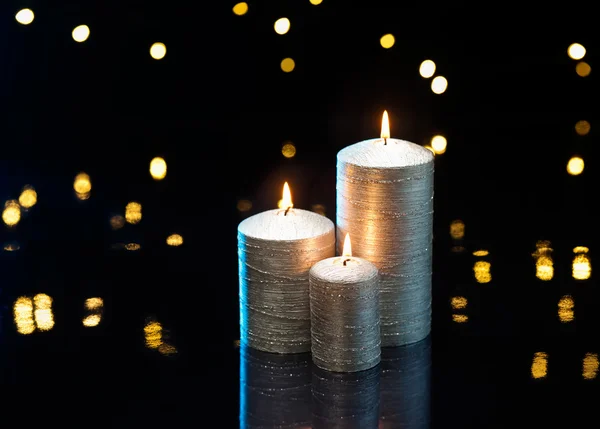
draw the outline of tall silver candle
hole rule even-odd
[[[324,216],[313,212],[293,208],[289,186],[285,183],[281,209],[270,210],[251,216],[240,223],[238,229],[239,289],[241,343],[262,351],[277,353],[298,353],[310,351],[311,339],[310,325],[309,270],[316,262],[335,255],[335,228],[333,222]]]
[[[311,415],[311,361],[309,353],[289,354],[285,355],[264,352],[241,345],[240,350],[240,415],[240,429],[259,429],[306,428],[310,427]]]
[[[384,112],[381,138],[362,141],[338,151],[337,162],[336,216],[338,245],[347,232],[353,237],[354,255],[368,260],[376,265],[380,274],[380,303],[382,347],[405,345],[422,340],[429,334],[431,325],[431,285],[434,169],[433,154],[428,149],[407,141],[390,138],[387,112]]]
[[[352,256],[350,237],[346,235],[342,256],[329,258],[316,263],[309,271],[312,345],[311,346],[313,363],[322,369],[339,372],[353,372],[362,371],[376,366],[380,361],[381,350],[378,271],[374,264],[364,259]]]
[[[387,347],[382,350],[381,365],[381,414],[380,429],[394,429],[398,428],[417,429],[429,429],[431,422],[431,335],[416,343],[398,347]]]

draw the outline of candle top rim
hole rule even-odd
[[[292,208],[286,217],[278,213],[284,211],[281,209],[274,209],[261,212],[253,215],[241,221],[238,227],[238,232],[248,237],[265,240],[276,241],[292,241],[316,238],[328,234],[334,234],[335,227],[333,222],[328,218],[318,213],[302,209]]]
[[[387,145],[383,147],[382,138],[374,138],[355,143],[340,150],[337,155],[337,160],[346,163],[352,164],[363,167],[382,168],[401,168],[422,165],[433,161],[434,155],[427,148],[405,140],[390,138],[387,139]]]
[[[343,284],[350,284],[354,283],[375,281],[379,276],[379,272],[375,264],[363,258],[352,256],[347,258],[357,259],[361,261],[361,265],[352,265],[344,266],[340,264],[334,266],[333,261],[344,256],[336,256],[321,260],[313,265],[310,270],[310,276],[311,276],[321,281],[338,283]]]

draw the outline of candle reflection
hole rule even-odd
[[[19,297],[15,302],[13,306],[13,312],[15,325],[18,333],[25,335],[32,334],[35,330],[35,326],[33,318],[33,304],[32,300],[28,297]]]
[[[381,365],[378,365],[368,370],[351,373],[336,373],[323,370],[313,365],[312,384],[313,412],[313,429],[377,429],[379,425],[380,397]]]
[[[102,298],[96,297],[88,298],[85,302],[85,308],[90,312],[83,320],[83,325],[86,327],[94,327],[98,326],[101,321],[102,317],[102,313],[104,304]]]
[[[544,352],[536,352],[534,355],[531,367],[531,374],[532,378],[537,379],[545,378],[547,376],[548,366],[548,354]]]
[[[240,429],[263,428],[310,428],[311,370],[310,353],[288,354],[276,354],[259,351],[243,345],[240,348]]]
[[[600,365],[597,353],[586,353],[583,359],[582,368],[582,377],[587,380],[590,380],[596,378],[598,370]]]
[[[468,301],[466,297],[462,296],[455,296],[451,298],[451,306],[454,311],[458,310],[462,311],[466,309]],[[456,312],[452,314],[452,320],[457,323],[465,323],[469,320],[468,315],[464,314],[456,313]]]
[[[559,300],[558,305],[558,312],[559,320],[563,323],[571,322],[575,319],[574,312],[574,301],[571,295],[565,295]]]
[[[37,294],[34,298],[34,317],[37,328],[41,331],[47,331],[52,329],[54,325],[54,319],[52,311],[52,298],[45,294]]]
[[[431,336],[424,340],[413,344],[399,347],[383,348],[381,362],[381,402],[380,429],[425,429],[430,427],[431,387]]]
[[[551,254],[553,250],[549,241],[541,240],[536,243],[536,250],[533,254],[536,264],[536,277],[543,281],[548,281],[552,279],[554,275],[553,259]]]
[[[577,280],[586,280],[590,278],[591,274],[591,262],[588,254],[589,250],[587,247],[579,246],[572,249],[575,254],[572,264],[572,277]]]

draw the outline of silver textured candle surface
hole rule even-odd
[[[383,138],[363,141],[344,148],[337,155],[336,213],[338,245],[345,234],[350,233],[353,239],[353,255],[372,261],[380,271],[380,302],[382,347],[404,345],[422,340],[429,334],[431,325],[431,284],[434,168],[433,155],[429,150],[413,143],[397,139]]]
[[[380,429],[394,429],[398,428],[419,429],[429,429],[431,422],[431,335],[419,342],[403,346],[386,348],[382,349],[381,366],[381,420]]]
[[[312,429],[378,429],[380,406],[380,364],[370,369],[364,371],[349,373],[344,373],[327,371],[314,366],[312,372]]]
[[[309,353],[290,354],[284,355],[264,352],[244,346],[240,346],[240,429],[259,429],[305,428],[310,427],[311,415],[311,362]]]
[[[365,370],[376,366],[380,361],[381,349],[378,272],[375,265],[366,260],[350,256],[341,256],[327,259],[314,264],[309,273],[312,343],[311,347],[313,363],[322,369],[339,372],[353,372]]]
[[[292,208],[271,210],[254,215],[241,222],[238,227],[239,291],[241,343],[259,350],[276,353],[298,353],[310,351],[311,335],[310,331],[309,270],[317,262],[335,255],[335,230],[333,222],[324,216],[313,212]]]

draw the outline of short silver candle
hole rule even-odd
[[[310,325],[309,270],[316,262],[335,255],[335,227],[331,220],[317,213],[293,208],[290,192],[286,182],[284,189],[283,208],[266,211],[252,216],[242,221],[238,227],[239,291],[241,343],[262,351],[277,353],[301,353],[310,351],[311,339]]]
[[[311,415],[311,361],[309,353],[289,354],[277,354],[264,352],[245,346],[240,346],[240,429],[261,429],[304,428],[310,427]]]
[[[397,346],[416,342],[425,338],[431,331],[431,295],[434,171],[433,153],[421,146],[407,141],[389,138],[389,125],[385,111],[381,138],[362,141],[342,149],[337,156],[336,215],[338,246],[347,232],[352,236],[355,255],[373,262],[380,271],[380,300],[382,347]]]
[[[309,272],[312,343],[311,347],[313,363],[322,369],[339,372],[354,372],[361,371],[374,367],[380,362],[381,346],[379,304],[379,279],[377,267],[367,260],[351,256],[351,246],[350,237],[346,235],[343,256],[326,259],[315,264]]]

